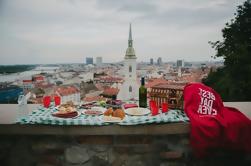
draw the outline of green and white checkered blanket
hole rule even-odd
[[[78,116],[74,118],[61,118],[55,117],[51,115],[53,111],[55,111],[54,107],[49,108],[39,107],[38,109],[33,111],[25,118],[19,120],[18,122],[22,124],[36,124],[57,125],[95,125],[97,126],[113,124],[111,123],[103,122],[102,114],[101,116],[91,115],[86,115],[79,113],[79,116]],[[184,122],[189,121],[188,117],[185,114],[185,113],[179,110],[170,110],[166,113],[162,113],[155,116],[148,115],[142,116],[134,116],[126,115],[122,122],[117,123],[115,124],[124,125],[137,125],[142,124],[159,123],[180,122]]]

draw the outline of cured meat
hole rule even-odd
[[[74,112],[64,113],[56,112],[51,115],[55,117],[66,118],[72,118],[78,115],[78,112],[76,111],[72,111]]]
[[[85,113],[83,114],[92,115],[99,115],[103,113],[102,111],[98,111],[88,110],[83,112]]]

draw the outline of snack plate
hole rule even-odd
[[[82,104],[78,106],[78,108],[83,109],[87,109],[88,107],[88,109],[92,107],[97,103],[95,102],[85,102],[87,103],[82,103]]]
[[[101,116],[100,118],[103,122],[110,123],[119,123],[123,121],[124,120],[118,117],[106,116],[102,115],[104,116]]]
[[[53,109],[58,110],[61,105],[58,105],[53,107],[55,108]],[[74,106],[72,107],[76,109],[76,106]]]
[[[100,107],[93,107],[90,109],[84,109],[80,112],[83,114],[88,115],[102,115],[106,110],[106,108]]]
[[[59,118],[68,119],[73,118],[74,119],[80,116],[82,114],[80,112],[76,111],[77,113],[77,115],[72,117],[60,117],[55,114],[59,111],[55,111],[57,112],[53,112],[51,115],[54,117]]]
[[[145,108],[138,107],[136,108],[129,108],[124,110],[126,114],[134,116],[141,116],[150,114],[151,112],[149,109]]]

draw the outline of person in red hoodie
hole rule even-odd
[[[184,91],[184,109],[187,115],[190,119],[190,142],[193,149],[197,157],[202,157],[208,154],[210,149],[217,149],[221,148],[231,150],[236,150],[240,151],[251,152],[251,121],[239,111],[237,109],[228,107],[224,107],[223,103],[219,94],[215,92],[212,88],[208,87],[201,83],[192,83],[185,86]]]

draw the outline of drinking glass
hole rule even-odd
[[[45,108],[48,108],[50,105],[50,96],[45,96],[43,99],[43,103]]]
[[[164,113],[168,111],[168,105],[165,101],[163,104],[162,102],[162,113]]]
[[[55,106],[57,106],[61,104],[61,100],[60,96],[55,96],[54,98]]]
[[[159,110],[158,109],[156,102],[152,100],[150,100],[149,105],[150,105],[150,109],[152,113],[152,117],[153,116],[157,115]]]

